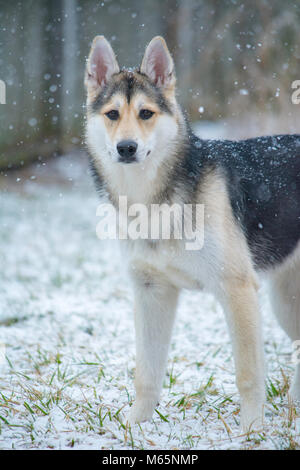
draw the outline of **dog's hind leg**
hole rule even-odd
[[[258,301],[256,281],[251,275],[246,275],[245,278],[234,277],[226,279],[223,283],[223,294],[220,300],[225,311],[232,340],[234,358],[236,373],[236,381],[241,399],[241,424],[242,428],[246,433],[251,427],[262,426],[264,398],[265,400],[264,369],[264,361],[260,314]]]
[[[283,268],[276,270],[271,279],[270,297],[273,310],[277,318],[279,323],[292,341],[300,341],[300,279],[299,275],[300,269],[300,263],[298,262],[294,264],[290,262]],[[290,391],[291,397],[295,400],[300,400],[300,363],[296,364],[296,370]]]
[[[143,273],[135,272],[134,277],[135,303],[136,358],[136,372],[135,376],[136,400],[130,411],[128,420],[130,424],[145,421],[151,419],[154,410],[158,403],[166,368],[168,349],[170,341],[175,314],[178,296],[178,290],[163,280],[156,275],[152,277]]]

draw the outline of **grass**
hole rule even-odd
[[[93,361],[82,356],[79,362],[68,364],[63,352],[51,353],[38,347],[35,352],[29,352],[25,358],[27,374],[17,370],[12,362],[8,362],[10,385],[0,392],[0,437],[8,432],[11,437],[4,447],[27,448],[54,448],[61,447],[80,448],[87,435],[92,442],[93,448],[98,441],[99,448],[129,448],[133,449],[156,448],[160,443],[162,433],[165,448],[193,448],[202,447],[205,440],[207,448],[216,448],[221,447],[254,449],[273,441],[274,448],[287,449],[299,449],[299,437],[295,435],[296,421],[299,416],[293,404],[287,402],[287,380],[283,373],[281,378],[267,383],[268,407],[279,421],[281,426],[275,427],[269,426],[259,432],[242,435],[238,432],[239,408],[235,397],[223,393],[214,383],[213,374],[197,389],[189,393],[183,393],[181,385],[178,381],[183,372],[177,374],[176,378],[165,382],[164,393],[165,404],[155,410],[155,416],[152,422],[132,428],[127,424],[125,412],[132,403],[132,397],[128,390],[124,390],[122,381],[117,377],[112,376],[97,356]],[[119,403],[109,401],[109,392],[101,395],[101,382],[106,387],[119,390],[121,398]],[[211,428],[216,435],[212,441],[206,436]],[[197,423],[198,431],[190,431],[191,423]],[[53,436],[59,436],[60,445],[53,440]],[[173,362],[170,377],[176,372]]]

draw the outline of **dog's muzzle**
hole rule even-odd
[[[117,148],[119,155],[119,162],[126,163],[131,163],[136,161],[136,153],[138,145],[135,141],[129,140],[125,140],[123,141],[122,141],[117,144]]]

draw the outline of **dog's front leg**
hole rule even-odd
[[[154,410],[158,403],[166,367],[168,350],[171,336],[178,296],[178,290],[174,287],[164,282],[160,282],[156,280],[147,279],[142,275],[139,280],[135,275],[135,320],[136,342],[136,372],[135,376],[136,400],[130,411],[128,420],[130,424],[145,421],[151,419]]]
[[[224,288],[222,303],[226,313],[232,340],[234,357],[236,372],[236,381],[241,399],[241,425],[244,431],[249,431],[249,429],[261,425],[263,416],[263,407],[265,395],[264,376],[264,361],[260,314],[258,302],[257,289],[255,281],[250,275],[248,279],[239,279],[235,278],[225,281],[223,286]]]

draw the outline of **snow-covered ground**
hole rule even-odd
[[[71,155],[0,178],[0,344],[0,449],[52,448],[59,449],[236,449],[246,448],[275,449],[300,448],[300,416],[288,401],[287,388],[293,369],[290,358],[291,348],[289,341],[273,319],[264,289],[262,295],[266,360],[268,368],[266,417],[264,430],[248,436],[240,435],[238,395],[234,383],[234,371],[230,341],[221,309],[211,295],[187,292],[182,294],[175,327],[161,402],[151,422],[129,428],[126,424],[126,415],[134,397],[133,381],[135,357],[131,290],[115,243],[99,241],[96,235],[96,209],[99,202],[88,174],[85,155]]]

